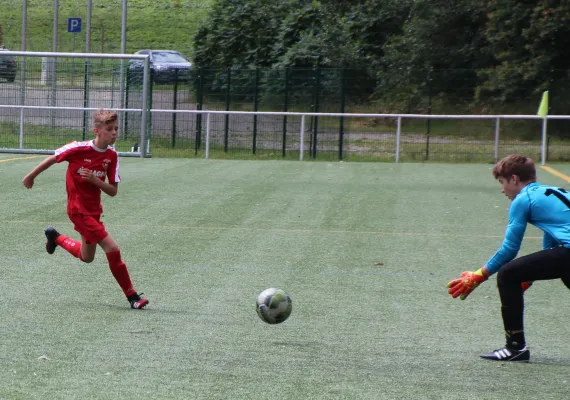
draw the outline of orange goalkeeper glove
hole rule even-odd
[[[488,279],[487,273],[482,268],[474,272],[466,271],[461,274],[461,278],[453,280],[447,284],[448,289],[449,287],[448,293],[454,298],[460,297],[461,300],[465,300],[470,293],[477,287],[482,283]]]

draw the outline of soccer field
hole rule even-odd
[[[3,154],[0,158],[0,304],[0,399],[503,399],[567,399],[570,388],[570,293],[560,281],[538,282],[527,292],[525,320],[531,363],[496,363],[480,359],[478,355],[505,345],[495,276],[462,301],[451,299],[444,286],[462,271],[479,269],[500,246],[507,219],[509,202],[492,176],[490,164],[413,164],[270,161],[242,161],[122,158],[119,194],[114,198],[104,197],[104,221],[112,237],[119,244],[137,290],[151,301],[146,310],[131,310],[109,270],[101,248],[92,264],[83,264],[60,248],[51,256],[45,252],[43,230],[48,224],[77,239],[65,211],[64,165],[56,165],[39,176],[33,189],[25,190],[20,180],[43,158]],[[256,294],[269,287],[283,288],[293,299],[293,315],[278,326],[263,323],[255,313]],[[521,255],[540,249],[543,238],[538,230],[529,226]],[[539,182],[568,187],[563,179],[539,168]],[[556,170],[569,175],[570,167],[553,165]]]

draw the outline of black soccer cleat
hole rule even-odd
[[[127,297],[127,301],[128,300],[132,309],[141,309],[145,307],[145,306],[149,304],[149,300],[145,298],[141,298],[142,293],[139,294],[135,293],[135,294],[128,296]]]
[[[526,345],[525,347],[519,350],[513,349],[506,347],[499,349],[493,351],[480,356],[481,358],[490,360],[499,361],[527,362],[529,361],[530,357],[530,351]]]
[[[44,232],[47,239],[45,246],[46,250],[48,254],[53,254],[57,246],[56,241],[57,237],[60,235],[54,227],[50,226],[48,226],[45,230]]]

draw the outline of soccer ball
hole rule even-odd
[[[290,296],[281,289],[274,288],[270,288],[263,291],[258,295],[256,303],[256,308],[258,316],[265,322],[269,324],[278,324],[286,320],[290,315],[292,311],[292,302]]]

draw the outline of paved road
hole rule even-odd
[[[51,106],[75,108],[83,107],[85,93],[82,88],[69,88],[57,87],[54,100],[52,87],[38,85],[33,82],[25,88],[25,105],[32,106]],[[173,113],[153,113],[151,120],[152,126],[152,133],[154,137],[171,137],[173,124],[176,124],[177,136],[182,137],[187,136],[191,137],[195,136],[197,114],[177,114],[175,118]],[[27,124],[63,127],[74,129],[82,129],[84,113],[80,110],[34,110],[25,110],[25,119]],[[88,107],[94,108],[107,107],[118,107],[120,96],[118,88],[113,89],[91,88],[88,94],[89,98]],[[257,128],[260,135],[275,137],[282,135],[283,125],[283,116],[257,116]],[[20,86],[18,82],[12,83],[0,82],[0,105],[20,105]],[[254,121],[253,116],[234,116],[229,117],[229,128],[231,132],[239,132],[241,136],[252,136]],[[152,109],[174,109],[174,91],[159,90],[154,90],[152,98]],[[224,115],[211,115],[210,126],[212,134],[220,133],[224,134],[225,130],[226,119]],[[176,109],[196,109],[195,103],[187,102],[190,96],[188,91],[180,90],[177,95]],[[19,109],[0,109],[0,121],[10,121],[18,123],[20,116]],[[129,132],[136,133],[140,128],[140,113],[131,112],[127,115]],[[300,117],[288,117],[287,131],[294,137],[299,136]],[[138,108],[142,102],[142,91],[131,91],[129,95],[128,108]],[[203,117],[203,130],[206,130],[206,121]],[[306,131],[310,130],[310,121],[307,121]]]
[[[83,107],[85,94],[83,88],[71,88],[57,87],[54,101],[52,88],[32,82],[25,88],[25,106],[51,106],[75,108]],[[177,140],[195,138],[198,115],[193,114],[153,113],[151,117],[151,130],[153,138],[171,139],[174,125]],[[84,115],[83,110],[42,110],[34,109],[25,111],[26,124],[57,127],[82,130]],[[257,139],[256,144],[259,148],[280,149],[283,141],[283,116],[257,116]],[[229,142],[230,147],[252,148],[253,143],[254,117],[245,115],[231,115],[228,120]],[[339,143],[339,118],[328,118],[328,125],[324,119],[320,119],[318,136],[319,150],[337,151]],[[88,108],[119,107],[120,94],[118,89],[95,88],[90,88]],[[20,103],[20,83],[13,83],[0,82],[0,105],[16,105]],[[378,132],[358,133],[352,132],[350,136],[351,141],[370,140],[384,142],[383,146],[393,147],[396,132]],[[223,144],[225,139],[226,117],[221,114],[211,115],[210,124],[211,144]],[[299,150],[300,117],[288,116],[287,121],[287,149]],[[154,90],[152,98],[152,109],[174,109],[174,100],[173,91],[161,90]],[[128,136],[138,137],[140,130],[140,113],[130,111],[126,116]],[[176,109],[195,109],[195,103],[189,103],[190,95],[187,90],[178,90]],[[20,109],[0,109],[0,121],[20,122]],[[139,108],[142,101],[142,92],[132,90],[129,94],[128,108]],[[305,128],[305,149],[309,149],[312,133],[312,119],[307,117]],[[202,117],[202,134],[204,139],[206,127],[206,118]],[[347,132],[345,145],[349,145]]]

